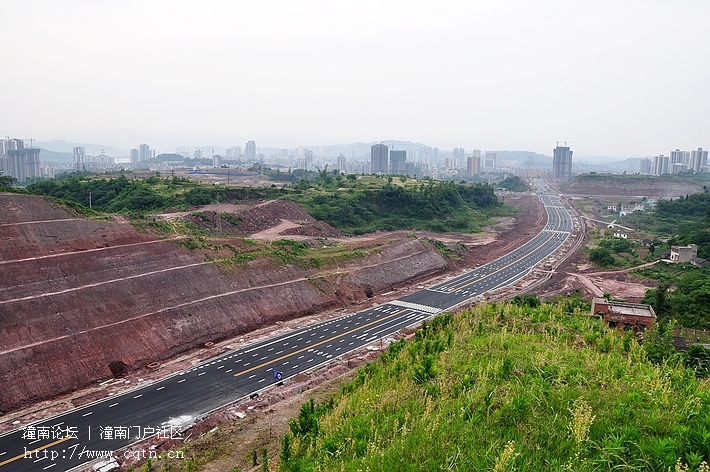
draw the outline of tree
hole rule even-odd
[[[600,248],[592,249],[589,253],[589,257],[590,261],[598,263],[601,267],[613,267],[616,262],[612,255],[610,250],[605,247],[598,247]]]
[[[654,310],[659,317],[661,317],[667,314],[667,294],[668,286],[664,283],[660,283],[655,289],[653,306]]]
[[[673,346],[673,331],[676,322],[672,321],[667,323],[660,322],[656,324],[646,332],[643,345],[649,360],[656,364],[660,364],[664,361],[668,360],[678,353]]]
[[[1,171],[0,174],[0,188],[11,188],[17,183],[17,179],[14,177],[7,175],[3,175]]]

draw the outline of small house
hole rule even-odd
[[[656,322],[656,315],[653,309],[650,305],[611,301],[604,298],[595,297],[592,302],[592,315],[601,317],[610,328],[621,328],[635,332],[643,332]]]

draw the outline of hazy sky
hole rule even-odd
[[[194,1],[2,0],[0,99],[0,134],[39,139],[105,137],[105,132],[131,129],[174,134],[175,146],[200,144],[245,145],[236,138],[259,136],[259,146],[277,145],[326,144],[393,139],[418,141],[434,146],[538,151],[550,155],[556,141],[570,141],[576,155],[634,156],[667,153],[674,149],[710,148],[710,0],[628,1],[504,1],[381,1],[254,1],[250,0]],[[194,142],[201,135],[233,135],[234,142]],[[136,131],[136,146],[145,137]]]

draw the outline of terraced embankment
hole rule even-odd
[[[0,206],[6,210],[0,216],[0,380],[0,413],[77,389],[126,369],[140,368],[197,346],[282,320],[356,302],[400,283],[446,269],[446,260],[426,243],[410,238],[390,241],[373,254],[330,268],[304,270],[259,259],[241,264],[236,270],[224,271],[208,259],[221,254],[185,249],[174,241],[137,233],[129,223],[117,217],[110,221],[87,221],[54,203],[28,195],[0,194]]]
[[[618,197],[639,198],[645,197],[652,198],[673,198],[703,191],[702,184],[679,176],[672,175],[652,176],[630,175],[595,174],[583,174],[577,176],[573,179],[560,184],[560,191],[567,195],[610,196]]]

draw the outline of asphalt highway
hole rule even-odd
[[[393,333],[490,292],[514,284],[532,271],[535,266],[550,258],[569,236],[573,228],[572,218],[563,206],[558,195],[547,192],[544,182],[536,181],[540,198],[546,209],[548,219],[545,228],[528,242],[503,257],[428,288],[382,305],[310,326],[300,328],[209,359],[198,365],[160,380],[30,425],[20,425],[21,429],[0,435],[0,472],[29,471],[67,471],[93,460],[102,451],[116,451],[140,439],[181,436],[180,431],[208,413],[224,405],[255,394],[292,376],[333,360],[346,353],[373,344],[385,345]]]

